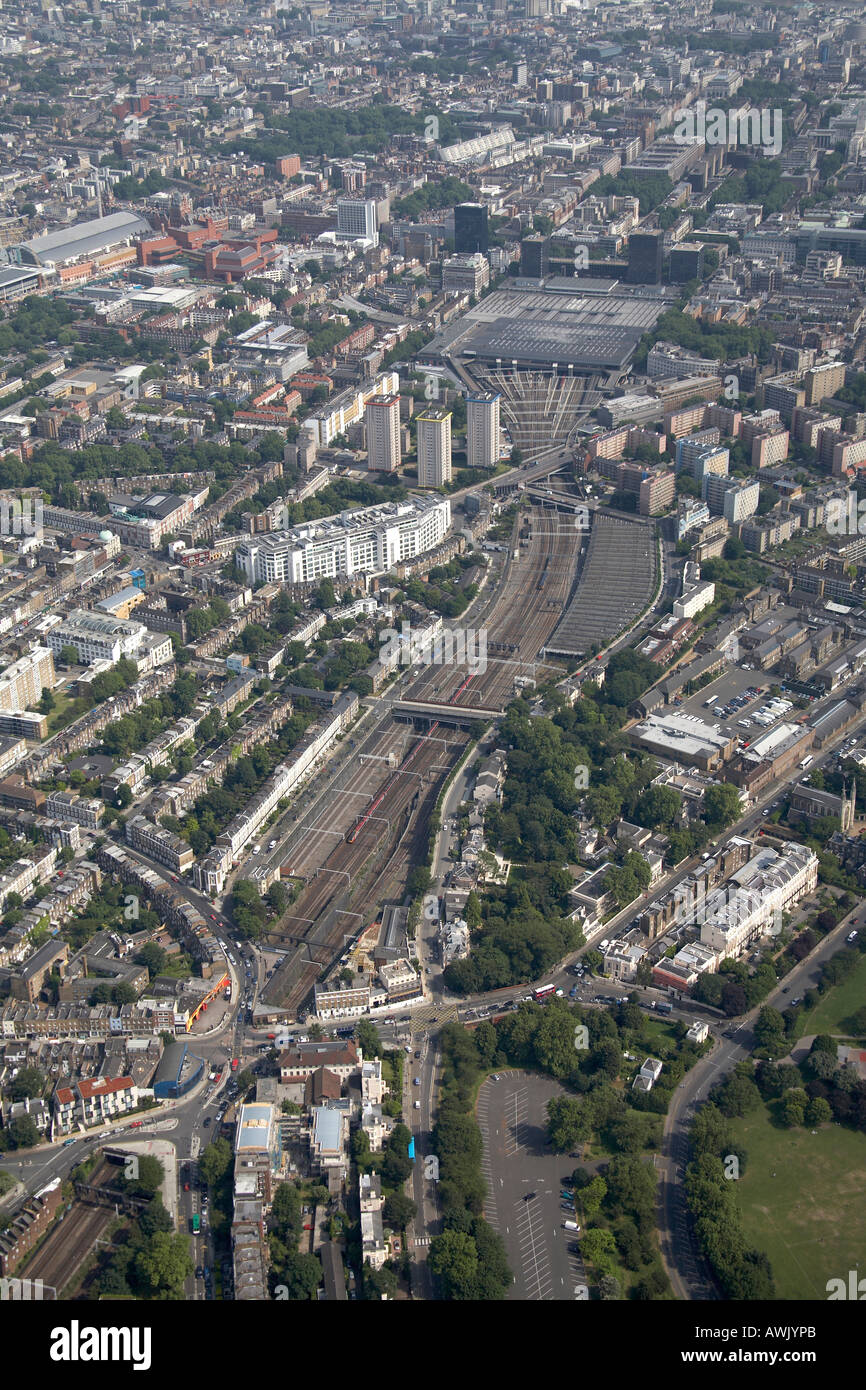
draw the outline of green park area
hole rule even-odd
[[[803,1013],[798,1031],[800,1036],[808,1036],[816,1034],[828,1034],[848,1039],[859,1039],[866,1036],[862,1018],[855,1017],[866,1003],[866,955],[862,955],[859,963],[849,976],[827,992],[813,1009]]]
[[[846,1277],[864,1258],[866,1247],[866,1199],[861,1180],[866,1163],[866,1135],[828,1122],[813,1132],[810,1128],[785,1129],[775,1124],[767,1107],[763,1106],[745,1116],[729,1121],[735,1144],[746,1149],[746,1163],[737,1191],[746,1241],[769,1256],[779,1300],[825,1300],[827,1280]]]

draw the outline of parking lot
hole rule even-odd
[[[565,1093],[556,1081],[529,1073],[505,1071],[484,1083],[479,1093],[477,1115],[484,1143],[483,1170],[488,1189],[484,1215],[503,1240],[514,1281],[509,1298],[518,1302],[586,1299],[586,1281],[576,1233],[563,1230],[563,1222],[570,1214],[563,1207],[560,1193],[577,1163],[566,1155],[553,1155],[546,1142],[546,1104],[551,1098]]]

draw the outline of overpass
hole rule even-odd
[[[580,499],[571,494],[556,490],[544,488],[537,486],[527,486],[524,490],[527,497],[544,507],[572,513],[586,518],[585,524],[588,529],[590,509],[585,500]]]
[[[392,707],[391,711],[394,718],[403,722],[428,721],[460,727],[467,727],[476,721],[487,722],[503,717],[505,711],[501,709],[459,706],[441,703],[404,700],[395,702]]]

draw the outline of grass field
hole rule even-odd
[[[827,1280],[836,1277],[844,1278],[862,1260],[866,1274],[866,1196],[861,1183],[866,1163],[866,1134],[827,1124],[814,1135],[808,1127],[789,1130],[774,1127],[764,1105],[757,1112],[730,1122],[734,1136],[746,1149],[748,1164],[736,1188],[747,1240],[769,1256],[780,1300],[825,1300]]]
[[[866,1001],[866,954],[864,954],[850,976],[842,983],[833,987],[821,1000],[814,1010],[805,1012],[801,1018],[798,1031],[800,1036],[824,1033],[850,1036],[852,1031],[850,1021],[851,1017]]]

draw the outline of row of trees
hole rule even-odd
[[[440,1282],[445,1299],[494,1301],[503,1299],[512,1279],[502,1241],[482,1216],[485,1188],[481,1167],[484,1144],[471,1108],[481,1060],[473,1048],[471,1036],[457,1024],[448,1024],[441,1034],[444,1065],[441,1101],[433,1136],[433,1150],[439,1158],[439,1194],[444,1226],[443,1233],[432,1240],[428,1264]]]
[[[728,1178],[730,1159],[735,1159],[743,1173],[747,1156],[735,1141],[729,1124],[723,1112],[713,1103],[707,1103],[696,1115],[690,1134],[693,1157],[686,1170],[686,1194],[697,1237],[725,1298],[735,1300],[768,1300],[775,1296],[772,1268],[765,1254],[749,1245],[742,1228],[741,1215],[736,1196],[736,1183]]]

